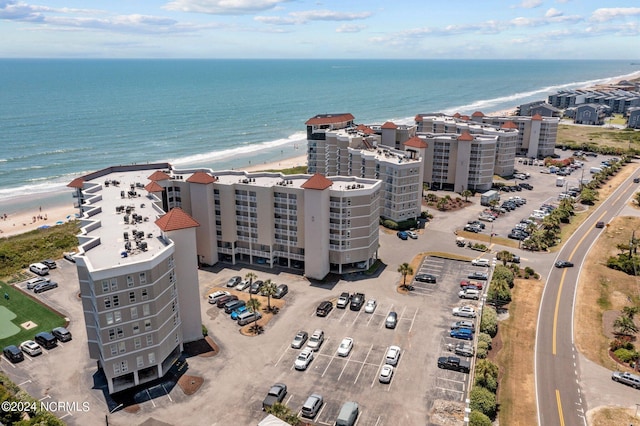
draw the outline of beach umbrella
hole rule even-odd
[[[46,229],[50,227],[49,225],[42,225],[37,228],[39,229]]]
[[[68,215],[67,214],[66,219],[69,219],[73,217],[73,215]]]
[[[57,220],[56,225],[60,225],[65,223],[62,221],[58,221]]]

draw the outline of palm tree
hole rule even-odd
[[[640,308],[639,308],[635,306],[625,306],[622,311],[623,314],[632,320],[633,320],[635,315],[639,312],[640,312]]]
[[[250,298],[246,305],[249,311],[254,313],[258,312],[261,306],[261,301],[257,298]],[[258,334],[259,330],[257,323],[258,319],[256,315],[254,323],[253,330],[255,334]]]
[[[272,296],[276,294],[277,290],[277,285],[274,283],[269,279],[267,279],[262,285],[260,289],[260,292],[268,297],[268,309],[267,307],[268,312],[271,312],[272,308],[270,304],[270,300]]]
[[[498,252],[496,256],[497,259],[502,261],[503,262],[503,266],[506,266],[509,261],[510,263],[513,259],[513,254],[507,250],[503,250],[499,252]]]
[[[282,420],[291,425],[296,426],[300,424],[300,419],[293,413],[289,407],[284,404],[280,402],[275,402],[272,406],[267,409],[267,413],[277,417]]]
[[[638,328],[632,319],[625,315],[620,315],[614,322],[613,327],[618,330],[618,333],[624,335],[630,335],[638,332]]]
[[[463,196],[465,198],[465,202],[468,202],[468,197],[473,195],[472,191],[471,191],[467,189],[467,190],[462,191],[461,196]]]
[[[413,274],[413,271],[412,267],[406,262],[399,266],[397,271],[402,274],[403,278],[403,282],[402,287],[404,288],[408,287],[406,285],[406,276],[409,275]]]
[[[492,279],[489,289],[487,293],[487,297],[488,301],[493,301],[496,307],[502,306],[510,302],[512,298],[509,284],[507,280],[503,279]]]
[[[257,276],[254,272],[249,272],[245,275],[245,279],[249,280],[249,289],[250,299],[252,299],[251,286],[253,282],[254,279],[258,277]]]

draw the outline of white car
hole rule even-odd
[[[389,365],[396,366],[399,360],[401,352],[401,348],[398,346],[390,346],[386,353],[385,358],[385,362]]]
[[[230,293],[226,291],[216,291],[208,296],[208,303],[212,304],[216,304],[219,299],[227,295],[230,295]]]
[[[20,344],[20,349],[24,352],[32,356],[41,355],[42,351],[41,347],[35,342],[31,340],[28,340]]]
[[[365,313],[373,313],[375,310],[377,306],[377,303],[375,299],[371,299],[367,301],[365,305]]]
[[[324,333],[322,330],[318,329],[313,332],[313,333],[310,337],[307,343],[307,348],[313,351],[315,351],[319,350],[319,349],[322,344],[324,340]]]
[[[345,337],[340,344],[339,349],[338,347],[337,354],[340,356],[345,357],[349,355],[353,347],[353,339],[349,337]]]
[[[413,239],[417,239],[418,237],[417,233],[413,231],[405,231],[408,236]]]
[[[294,363],[294,368],[297,370],[306,370],[313,358],[313,351],[307,347],[306,349],[302,350],[296,359]]]
[[[455,317],[456,316],[471,318],[475,318],[476,316],[476,312],[474,308],[474,307],[467,305],[468,306],[456,307],[452,309],[452,313]]]
[[[239,291],[243,291],[249,287],[250,285],[250,284],[249,280],[243,280],[234,288]]]
[[[380,383],[390,383],[394,371],[394,367],[388,364],[385,364],[380,371],[379,380]]]

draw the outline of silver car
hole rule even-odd
[[[295,349],[300,349],[306,342],[308,338],[308,333],[304,331],[299,331],[294,338],[291,344],[291,347]]]
[[[318,329],[314,331],[314,332],[309,339],[307,345],[308,348],[314,351],[320,350],[319,349],[322,344],[324,340],[324,333],[323,331]]]
[[[20,345],[20,349],[31,356],[34,356],[42,354],[42,350],[40,346],[35,342],[31,340],[27,340],[27,341],[21,343]]]

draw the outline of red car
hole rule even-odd
[[[460,282],[460,286],[461,288],[467,286],[472,286],[476,289],[481,290],[483,289],[483,285],[482,282],[474,280],[461,280]]]

